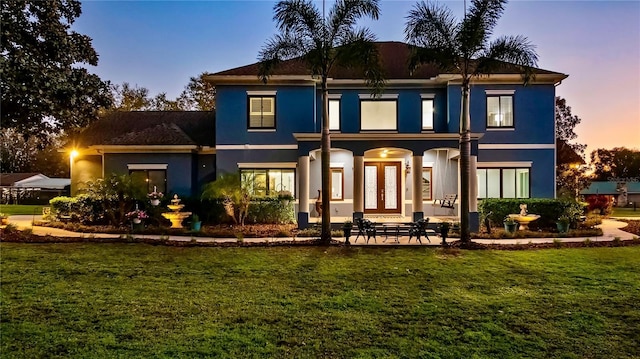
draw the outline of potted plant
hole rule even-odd
[[[129,212],[126,214],[126,218],[127,218],[132,221],[133,224],[140,224],[143,219],[145,219],[149,218],[146,212],[143,210],[136,209],[136,210]]]
[[[343,232],[345,239],[346,237],[345,244],[349,245],[350,244],[349,239],[352,230],[353,224],[351,221],[347,220],[348,221],[345,221],[342,227]]]
[[[8,223],[8,215],[4,213],[0,213],[0,217],[1,225],[7,225]]]
[[[570,217],[566,215],[561,215],[558,219],[556,223],[557,229],[559,233],[567,233],[569,230],[569,228],[571,221]]]
[[[506,217],[503,222],[505,232],[512,234],[516,232],[518,224],[518,222],[514,219],[510,217]]]
[[[194,213],[192,216],[191,227],[193,231],[198,231],[198,233],[201,229],[201,225],[202,223],[198,215]]]
[[[164,196],[162,192],[159,192],[154,189],[154,191],[148,194],[148,197],[152,206],[158,206],[160,203],[160,201],[163,197]]]

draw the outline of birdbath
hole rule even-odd
[[[518,230],[528,230],[529,223],[538,219],[541,215],[533,214],[527,214],[527,204],[520,204],[520,208],[521,210],[519,214],[509,214],[508,217],[513,219],[517,221],[520,225]]]
[[[171,221],[171,228],[183,228],[182,223],[184,219],[192,214],[191,212],[179,212],[185,206],[179,202],[182,201],[178,197],[176,193],[171,201],[171,204],[167,205],[167,206],[172,212],[161,213],[163,214],[161,215]]]

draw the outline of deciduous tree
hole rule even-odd
[[[22,135],[29,136],[36,135],[46,142],[48,131],[62,129],[68,132],[72,132],[85,126],[97,117],[99,108],[109,106],[110,101],[108,84],[104,82],[96,75],[88,72],[82,65],[98,65],[98,55],[93,48],[89,37],[70,30],[71,26],[81,14],[81,3],[75,0],[5,0],[0,2],[2,31],[1,32],[0,65],[1,118],[3,128],[16,128]]]
[[[631,180],[640,181],[640,150],[630,149],[623,147],[617,147],[610,150],[604,149],[597,149],[591,153],[591,164],[594,168],[594,180],[599,181],[606,181],[610,180],[623,182]]]

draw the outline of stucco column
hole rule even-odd
[[[469,192],[470,196],[469,201],[470,223],[470,230],[473,232],[477,232],[479,229],[479,224],[478,203],[477,199],[478,195],[477,172],[477,156],[470,156],[470,171]]]
[[[412,158],[412,200],[413,218],[413,222],[424,217],[423,207],[422,188],[422,174],[423,156],[417,156],[415,154]]]
[[[310,164],[309,156],[300,156],[298,159],[298,199],[299,203],[298,208],[298,228],[302,229],[308,227],[309,221],[309,162]]]
[[[353,171],[354,175],[353,180],[353,218],[362,218],[364,214],[364,156],[354,156],[353,159],[354,163],[353,164]]]

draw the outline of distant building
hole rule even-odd
[[[62,195],[69,195],[71,179],[65,178],[51,178],[39,173],[11,173],[7,174],[0,174],[0,201],[4,204],[47,204],[50,199]]]

